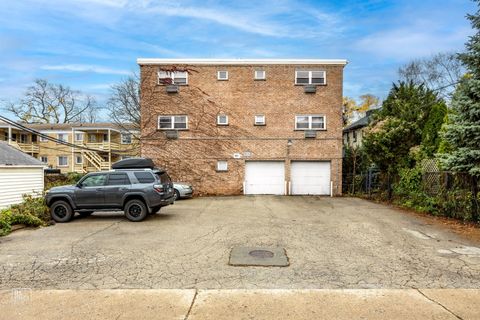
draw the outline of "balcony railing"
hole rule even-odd
[[[18,143],[17,144],[22,151],[26,153],[38,153],[39,151],[39,145],[35,143],[36,144]]]

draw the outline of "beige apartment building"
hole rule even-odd
[[[59,124],[21,124],[27,128],[35,130],[38,134],[27,131],[9,124],[0,122],[0,139],[6,141],[11,145],[38,159],[51,168],[60,169],[62,173],[69,172],[76,172],[83,173],[110,169],[113,162],[129,157],[138,156],[139,150],[139,143],[131,132],[125,132],[115,124],[109,123],[81,123]],[[58,141],[51,141],[46,136],[73,144],[68,146]]]
[[[310,59],[306,60],[204,59],[137,59],[141,72],[141,156],[152,158],[158,165],[166,168],[174,180],[190,182],[199,195],[269,194],[294,195],[306,194],[341,195],[342,159],[342,107],[343,71],[347,60],[332,60]]]

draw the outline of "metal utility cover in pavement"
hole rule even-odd
[[[275,248],[261,247],[234,247],[231,251],[230,256],[229,265],[236,266],[275,266],[282,267],[289,266],[289,262],[284,248],[274,247]]]

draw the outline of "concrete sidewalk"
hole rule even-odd
[[[172,289],[120,290],[41,290],[17,289],[0,291],[0,319],[64,319],[217,319],[346,319],[367,319],[371,320],[382,319],[480,319],[480,289],[360,289],[338,290],[321,289],[317,290],[283,290],[279,289],[267,290],[176,290]]]

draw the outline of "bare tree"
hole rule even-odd
[[[110,98],[107,103],[107,107],[109,110],[111,120],[123,130],[130,133],[134,136],[137,137],[140,131],[140,98],[139,94],[140,88],[140,80],[138,74],[132,74],[132,75],[123,80],[119,83],[112,86]]]
[[[6,105],[5,109],[13,114],[20,120],[26,123],[68,123],[80,121],[86,114],[90,114],[90,120],[95,120],[98,109],[94,98],[79,91],[73,90],[66,86],[59,84],[50,84],[47,80],[37,79],[32,86],[28,87],[23,98],[15,103],[10,103]]]
[[[456,85],[464,74],[465,70],[460,62],[457,58],[457,54],[453,53],[439,53],[429,58],[418,59],[414,60],[399,68],[398,72],[401,80],[407,82],[407,83],[411,81],[418,85],[423,84],[430,89],[438,92],[440,96],[449,100],[454,90]]]

